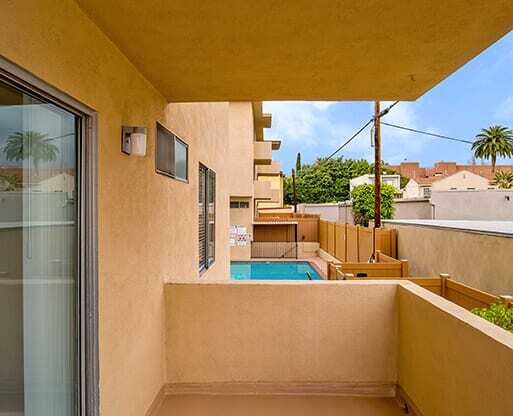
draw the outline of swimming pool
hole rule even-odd
[[[302,261],[277,262],[257,261],[253,262],[231,261],[231,279],[236,280],[309,280],[307,273],[310,275],[312,280],[321,280],[320,276],[317,272],[308,262]]]

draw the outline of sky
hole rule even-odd
[[[414,102],[400,102],[382,121],[472,141],[481,129],[498,123],[513,128],[513,31],[501,39]],[[282,140],[281,150],[273,152],[273,158],[280,161],[284,172],[288,174],[295,164],[296,154],[301,153],[302,163],[312,163],[316,158],[329,155],[372,117],[373,102],[286,102],[264,102],[264,111],[272,113],[272,128],[264,130],[266,139],[277,138]],[[471,145],[443,140],[382,126],[382,159],[393,165],[405,160],[418,161],[425,167],[441,160],[469,163],[472,157]],[[348,158],[362,158],[373,161],[373,150],[369,128],[336,155]],[[513,160],[500,159],[497,163],[513,163]],[[381,109],[385,108],[391,102],[382,102]]]

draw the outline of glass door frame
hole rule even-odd
[[[0,81],[44,101],[49,102],[75,115],[79,121],[80,136],[77,141],[78,204],[77,273],[78,284],[76,293],[78,326],[78,348],[79,415],[84,416],[99,416],[99,367],[98,332],[98,285],[97,178],[97,115],[96,111],[57,89],[0,55]]]

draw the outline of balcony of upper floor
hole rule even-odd
[[[280,161],[274,160],[268,165],[257,165],[256,168],[256,173],[257,177],[260,175],[272,176],[276,175],[277,176],[281,174],[281,165]]]
[[[253,143],[254,149],[254,163],[257,165],[270,165],[272,162],[272,142],[262,141],[260,142],[256,141]]]
[[[260,181],[256,180],[254,181],[253,192],[253,198],[256,200],[269,200],[273,197],[273,193],[271,187],[271,183],[267,181]]]
[[[183,415],[279,415],[283,414],[380,416],[407,414],[421,416],[510,415],[513,403],[513,335],[439,296],[411,282],[396,280],[370,281],[252,281],[169,283],[165,285],[165,382],[148,415],[154,416]]]

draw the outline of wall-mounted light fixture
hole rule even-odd
[[[122,141],[121,146],[122,152],[128,155],[141,156],[146,156],[147,129],[144,127],[130,127],[122,126]]]

